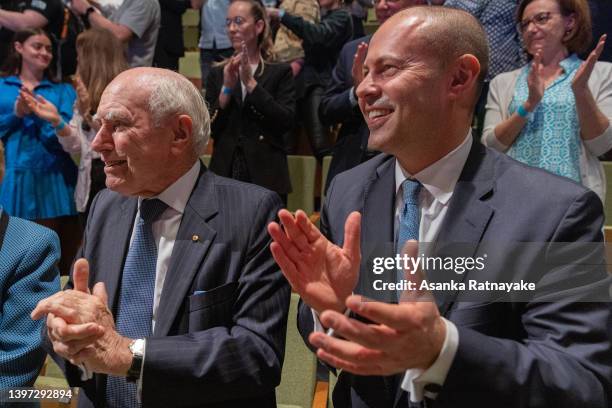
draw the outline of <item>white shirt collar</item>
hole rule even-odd
[[[182,214],[183,213],[189,198],[197,181],[200,170],[200,162],[198,159],[189,170],[161,193],[153,198],[157,198],[159,199],[178,212]],[[139,207],[140,209],[140,204],[144,198],[139,196]]]
[[[396,196],[405,178],[417,179],[422,185],[436,200],[445,205],[451,197],[459,177],[462,171],[472,146],[472,136],[471,129],[461,144],[449,153],[434,163],[422,170],[414,176],[405,171],[396,159],[395,168]]]

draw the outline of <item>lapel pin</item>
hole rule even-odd
[[[199,236],[197,235],[193,235],[192,238],[192,242],[198,242],[199,240]]]

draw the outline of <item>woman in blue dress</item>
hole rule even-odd
[[[29,29],[15,33],[14,46],[3,68],[3,74],[0,78],[0,139],[5,146],[6,156],[6,175],[0,187],[0,204],[9,215],[31,220],[55,230],[60,237],[62,246],[62,273],[66,273],[80,240],[74,198],[74,189],[78,170],[68,153],[64,151],[56,136],[56,129],[63,127],[70,120],[76,95],[72,85],[52,82],[49,67],[52,59],[51,42],[47,34],[41,29]],[[56,106],[61,114],[62,120],[57,128],[32,114],[25,101],[25,94],[42,96]]]

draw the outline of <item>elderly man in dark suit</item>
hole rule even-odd
[[[364,67],[365,77],[356,92],[370,131],[369,146],[385,153],[336,177],[330,186],[321,221],[322,235],[303,214],[279,213],[284,229],[274,222],[268,228],[273,238],[272,253],[295,290],[302,296],[298,325],[303,335],[322,361],[341,370],[334,392],[334,407],[492,407],[607,407],[612,399],[611,305],[609,299],[610,280],[605,271],[601,250],[602,206],[593,192],[567,180],[520,164],[473,141],[470,132],[471,116],[487,71],[488,53],[484,30],[473,17],[462,11],[436,7],[413,7],[390,18],[372,37]],[[427,259],[416,241],[436,243],[430,254],[441,255],[455,243],[467,243],[470,256],[487,258],[482,269],[463,273],[454,270],[445,276],[468,282],[479,277],[494,282],[504,281],[504,272],[532,279],[538,289],[520,303],[494,300],[496,292],[483,290],[473,293],[460,289],[430,293],[420,285],[431,277],[419,278],[419,268],[410,268],[405,276],[393,264],[386,282],[396,284],[398,277],[422,290],[377,291],[369,258],[378,245],[388,243],[397,255],[407,254],[409,259]],[[571,262],[549,257],[555,242],[572,244]],[[543,243],[534,250],[513,245],[522,242]],[[361,296],[390,302],[365,301]],[[325,334],[323,326],[334,330]]]
[[[210,118],[200,93],[187,79],[171,71],[153,68],[138,68],[121,73],[104,91],[96,117],[101,127],[93,143],[106,165],[107,187],[93,201],[84,242],[71,279],[72,288],[40,302],[33,314],[34,319],[47,316],[47,338],[71,385],[82,387],[78,406],[143,407],[197,406],[206,407],[275,407],[274,389],[280,380],[290,288],[272,259],[265,227],[275,216],[281,202],[276,194],[259,187],[219,177],[207,170],[198,159],[208,139]]]
[[[364,75],[360,70],[367,51],[367,45],[371,39],[371,35],[367,35],[349,42],[343,46],[337,63],[332,72],[331,80],[321,100],[319,111],[322,122],[330,126],[341,124],[337,140],[333,148],[332,159],[326,182],[326,190],[333,178],[339,173],[349,169],[371,158],[379,152],[367,150],[369,131],[358,106],[355,92]],[[379,0],[373,2],[377,20],[382,24],[390,17],[401,10],[414,5],[425,4],[425,0]]]

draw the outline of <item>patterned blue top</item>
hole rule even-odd
[[[574,53],[560,63],[563,73],[550,85],[546,88],[541,102],[536,108],[519,135],[508,151],[510,156],[526,164],[544,169],[561,176],[567,177],[579,183],[581,182],[580,165],[580,155],[581,147],[579,122],[575,104],[575,98],[571,87],[572,81],[582,61]],[[522,70],[517,80],[513,99],[509,107],[509,113],[513,114],[527,99],[529,93],[527,79],[531,64],[527,64]]]
[[[27,219],[40,219],[71,215],[77,215],[74,200],[74,187],[76,183],[77,168],[69,154],[64,151],[51,124],[31,114],[21,118],[14,115],[14,105],[22,84],[19,78],[14,76],[0,78],[0,139],[5,145],[6,172],[0,188],[0,203],[8,214]],[[72,86],[64,83],[54,83],[44,78],[33,91],[36,95],[41,95],[56,106],[64,121],[68,123],[72,116],[72,110],[76,95]]]
[[[0,389],[19,387],[32,386],[44,362],[45,354],[41,346],[42,340],[41,333],[45,320],[34,321],[30,317],[30,313],[39,301],[56,293],[61,288],[57,265],[60,255],[59,239],[54,232],[35,223],[9,216],[7,229],[1,242],[0,251]],[[3,211],[0,206],[0,216]]]
[[[526,60],[522,47],[514,18],[518,4],[518,0],[446,0],[444,5],[466,11],[478,19],[483,26],[487,35],[490,51],[489,71],[487,77],[487,81],[501,73],[514,70],[525,64]]]

